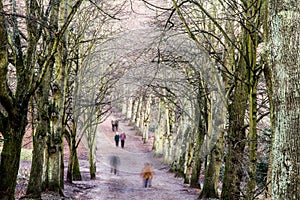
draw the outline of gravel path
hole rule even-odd
[[[140,136],[137,136],[135,131],[129,126],[127,121],[121,119],[118,132],[126,131],[125,132],[127,136],[124,149],[115,146],[114,139],[114,133],[111,128],[111,120],[116,118],[114,115],[105,121],[99,128],[97,140],[97,176],[96,180],[89,180],[74,182],[77,186],[78,190],[73,190],[73,199],[80,199],[89,200],[87,199],[104,200],[112,199],[119,200],[138,200],[142,199],[151,200],[183,200],[192,200],[197,199],[200,190],[189,188],[188,186],[184,185],[182,179],[175,178],[173,173],[169,173],[165,170],[166,166],[162,165],[160,160],[153,157],[150,144],[143,144]],[[142,168],[145,162],[150,162],[153,166],[155,175],[153,179],[151,188],[143,188],[142,184],[142,180],[139,175]],[[118,175],[111,173],[110,162],[110,158],[113,154],[120,158],[120,163]],[[88,174],[88,162],[86,161],[81,163],[81,170],[83,174]]]

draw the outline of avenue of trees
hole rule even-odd
[[[51,191],[63,195],[64,181],[81,180],[80,168],[77,155],[77,146],[84,141],[88,149],[91,179],[96,178],[96,139],[99,124],[107,118],[112,108],[123,114],[147,144],[149,137],[154,137],[153,147],[154,155],[162,158],[176,176],[182,177],[185,183],[192,187],[201,188],[200,198],[217,198],[226,200],[243,199],[251,200],[256,199],[300,199],[300,165],[300,94],[299,90],[300,68],[300,9],[298,0],[283,1],[279,0],[122,0],[103,1],[63,0],[42,1],[1,0],[0,5],[0,88],[0,199],[14,199],[23,138],[29,130],[33,141],[32,164],[25,197],[39,199],[43,191]],[[68,146],[70,153],[67,169],[67,180],[64,180],[64,162],[63,153],[64,145]]]

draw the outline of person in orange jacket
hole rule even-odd
[[[153,170],[153,169],[150,163],[146,162],[144,165],[144,169],[143,167],[141,174],[140,175],[143,179],[143,184],[145,188],[150,187],[151,187],[153,175],[154,175]]]

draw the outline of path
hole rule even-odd
[[[167,172],[164,168],[159,159],[155,159],[151,150],[151,146],[143,144],[140,136],[136,136],[134,130],[129,126],[127,121],[122,120],[119,124],[119,132],[124,131],[126,132],[127,136],[124,149],[115,146],[114,139],[114,134],[111,129],[110,120],[117,118],[114,115],[106,120],[99,128],[99,133],[97,140],[97,176],[96,180],[90,180],[75,182],[78,186],[82,185],[85,189],[80,192],[77,191],[77,196],[72,198],[88,200],[88,199],[103,200],[113,199],[118,200],[153,200],[151,199],[160,200],[183,200],[193,200],[198,198],[198,190],[190,188],[182,183],[182,179],[175,178],[173,174]],[[152,188],[142,188],[142,180],[139,175],[145,161],[152,163],[153,165],[155,175],[152,184]],[[110,170],[109,159],[111,155],[118,155],[120,158],[121,164],[117,175],[112,174]],[[82,173],[88,173],[88,162],[80,163],[86,166],[82,168]]]

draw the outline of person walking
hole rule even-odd
[[[111,169],[111,173],[114,173],[116,176],[118,172],[118,167],[120,164],[120,158],[118,156],[114,155],[112,156],[111,157],[110,161]]]
[[[118,128],[119,120],[115,120],[114,124],[116,132],[117,130],[118,132]]]
[[[126,136],[125,132],[122,132],[120,136],[121,143],[121,147],[124,148]]]
[[[150,163],[146,162],[144,165],[144,169],[143,167],[141,174],[140,175],[143,179],[143,185],[145,188],[149,187],[149,188],[151,187],[153,175],[154,175],[152,167]]]
[[[118,131],[118,125],[119,121],[117,120],[111,120],[112,128],[113,133],[114,131]]]
[[[119,142],[120,136],[118,132],[117,131],[114,137],[115,142],[116,146],[117,148],[119,144]]]

